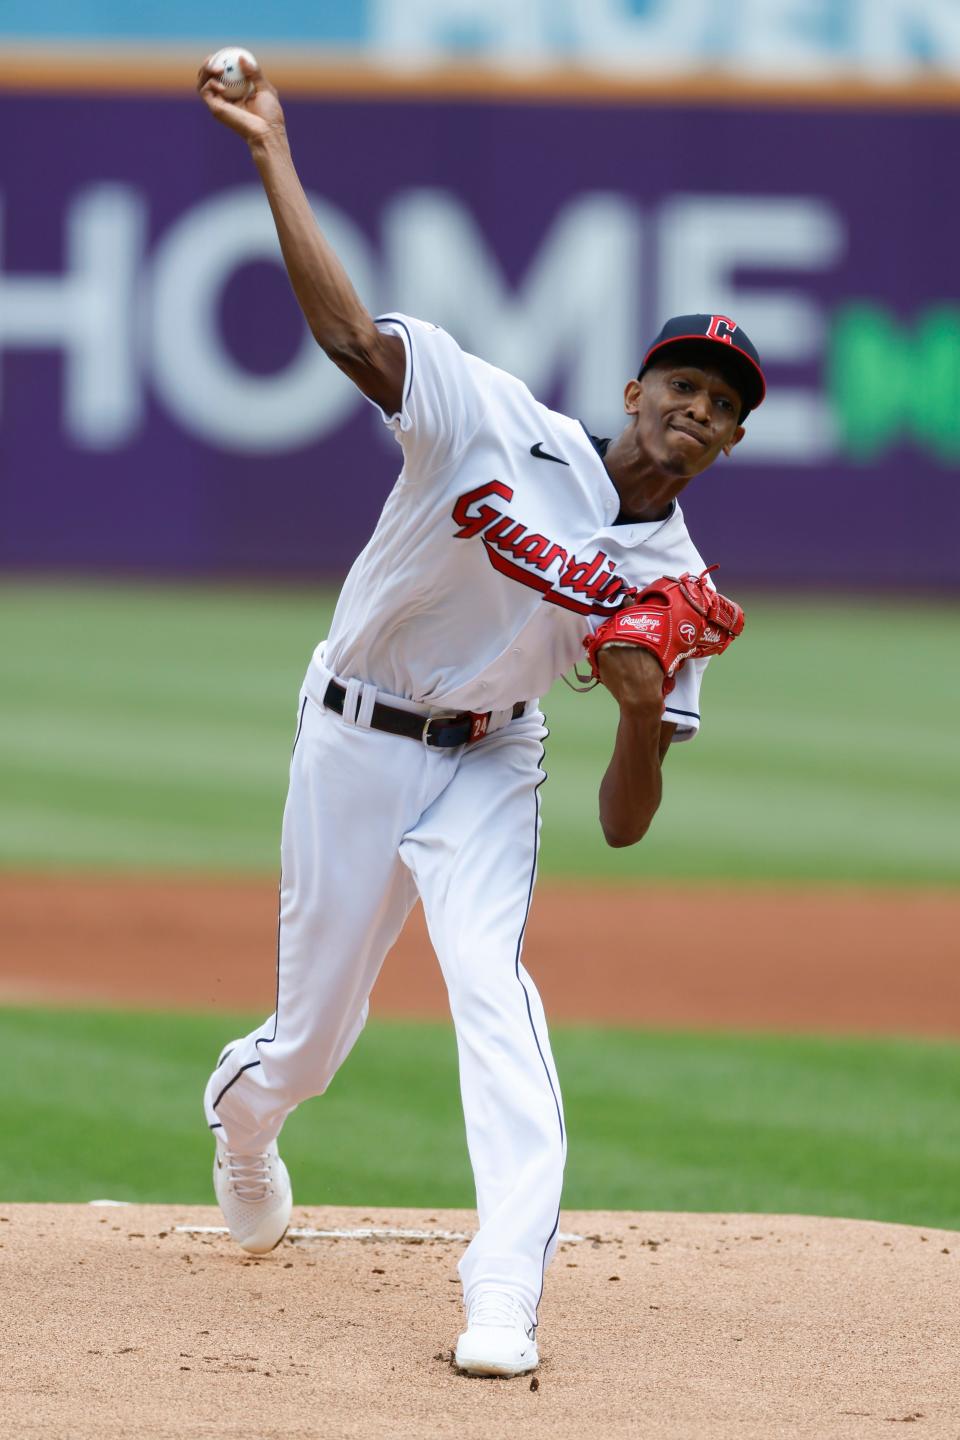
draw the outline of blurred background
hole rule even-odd
[[[667,760],[667,795],[653,832],[636,851],[607,852],[594,817],[615,716],[603,695],[551,694],[542,876],[526,956],[560,1025],[556,1045],[571,1114],[571,1205],[796,1210],[959,1224],[960,987],[957,709],[960,594],[960,208],[952,175],[960,136],[960,2],[952,0],[279,0],[270,6],[175,0],[151,11],[98,0],[6,1],[0,12],[0,913],[0,1025],[17,1090],[0,1175],[4,1199],[207,1199],[197,1094],[218,1043],[270,1009],[279,827],[298,684],[348,566],[372,528],[396,471],[398,451],[373,412],[312,344],[288,288],[268,211],[244,145],[211,120],[192,92],[199,61],[226,42],[250,46],[282,93],[296,162],[318,217],[371,310],[400,309],[433,321],[601,435],[617,431],[623,385],[667,315],[698,310],[735,316],[761,349],[771,389],[741,448],[683,497],[692,536],[748,613],[746,636],[707,676],[702,736]],[[326,1101],[290,1122],[303,1200],[470,1204],[449,1032],[422,933],[415,926],[385,975],[378,1020]],[[131,1095],[150,1125],[128,1126]]]

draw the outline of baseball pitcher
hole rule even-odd
[[[372,985],[416,898],[420,899],[448,991],[457,1040],[463,1105],[480,1224],[460,1263],[467,1319],[454,1358],[470,1374],[514,1376],[537,1367],[537,1309],[557,1237],[566,1137],[560,1090],[538,992],[522,961],[523,939],[536,873],[545,728],[537,697],[579,661],[619,702],[619,722],[599,794],[600,825],[612,847],[641,840],[661,801],[661,763],[669,747],[697,733],[703,669],[743,629],[742,611],[716,591],[686,529],[678,497],[687,484],[742,441],[746,416],[765,396],[758,353],[733,318],[692,314],[668,320],[624,390],[625,426],[614,439],[596,439],[581,422],[541,405],[520,380],[466,352],[441,328],[398,312],[371,317],[314,219],[294,167],[277,92],[251,60],[243,60],[249,86],[232,99],[208,61],[197,84],[208,110],[248,144],[271,207],[291,284],[316,341],[373,405],[401,448],[402,467],[372,536],[347,575],[328,635],[312,655],[301,692],[283,823],[275,1012],[251,1034],[226,1046],[205,1089],[206,1118],[215,1138],[214,1186],[231,1234],[248,1252],[265,1253],[281,1241],[291,1216],[291,1186],[276,1143],[285,1118],[302,1100],[323,1093],[364,1027]]]

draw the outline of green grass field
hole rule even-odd
[[[960,877],[960,759],[955,718],[960,700],[960,607],[946,603],[841,601],[747,598],[748,628],[736,646],[712,665],[703,691],[703,735],[668,757],[666,800],[650,835],[637,850],[609,852],[596,825],[596,791],[612,742],[616,708],[604,691],[578,697],[559,684],[547,698],[549,782],[544,790],[543,873],[621,879],[641,876],[912,884],[955,883]],[[324,632],[333,598],[329,591],[49,584],[0,582],[0,795],[0,866],[274,870],[298,687],[313,645]]]
[[[711,667],[704,690],[704,732],[667,758],[665,802],[650,836],[636,850],[609,852],[596,825],[596,791],[612,740],[616,707],[603,691],[579,697],[558,685],[550,696],[542,872],[553,876],[925,885],[955,884],[960,876],[960,748],[956,744],[960,608],[945,603],[802,600],[754,596],[744,638]],[[0,583],[0,867],[274,872],[298,688],[313,644],[324,632],[333,599],[328,591],[26,583]],[[953,1045],[899,1041],[639,1033],[578,1028],[554,1036],[571,1137],[566,1204],[571,1207],[837,1214],[960,1228],[960,1059]],[[0,1194],[4,1201],[118,1199],[209,1203],[209,1145],[198,1103],[206,1071],[221,1041],[248,1028],[251,1018],[24,1010],[0,1011],[0,1045],[7,1061]],[[373,1024],[328,1095],[292,1116],[283,1143],[301,1202],[443,1206],[472,1204],[450,1028]]]
[[[960,1228],[960,1062],[954,1046],[914,1042],[643,1033],[560,1028],[554,1047],[565,1092],[570,1148],[565,1204],[570,1208],[813,1213]],[[0,1011],[0,1043],[8,1066],[3,1146],[0,1150],[0,1196],[7,1201],[83,1201],[96,1198],[210,1203],[210,1142],[200,1112],[201,1087],[222,1041],[249,1028],[252,1018],[21,1010]],[[285,1127],[284,1148],[301,1204],[471,1206],[473,1201],[460,1109],[453,1036],[446,1025],[372,1023],[325,1098],[302,1106]]]

